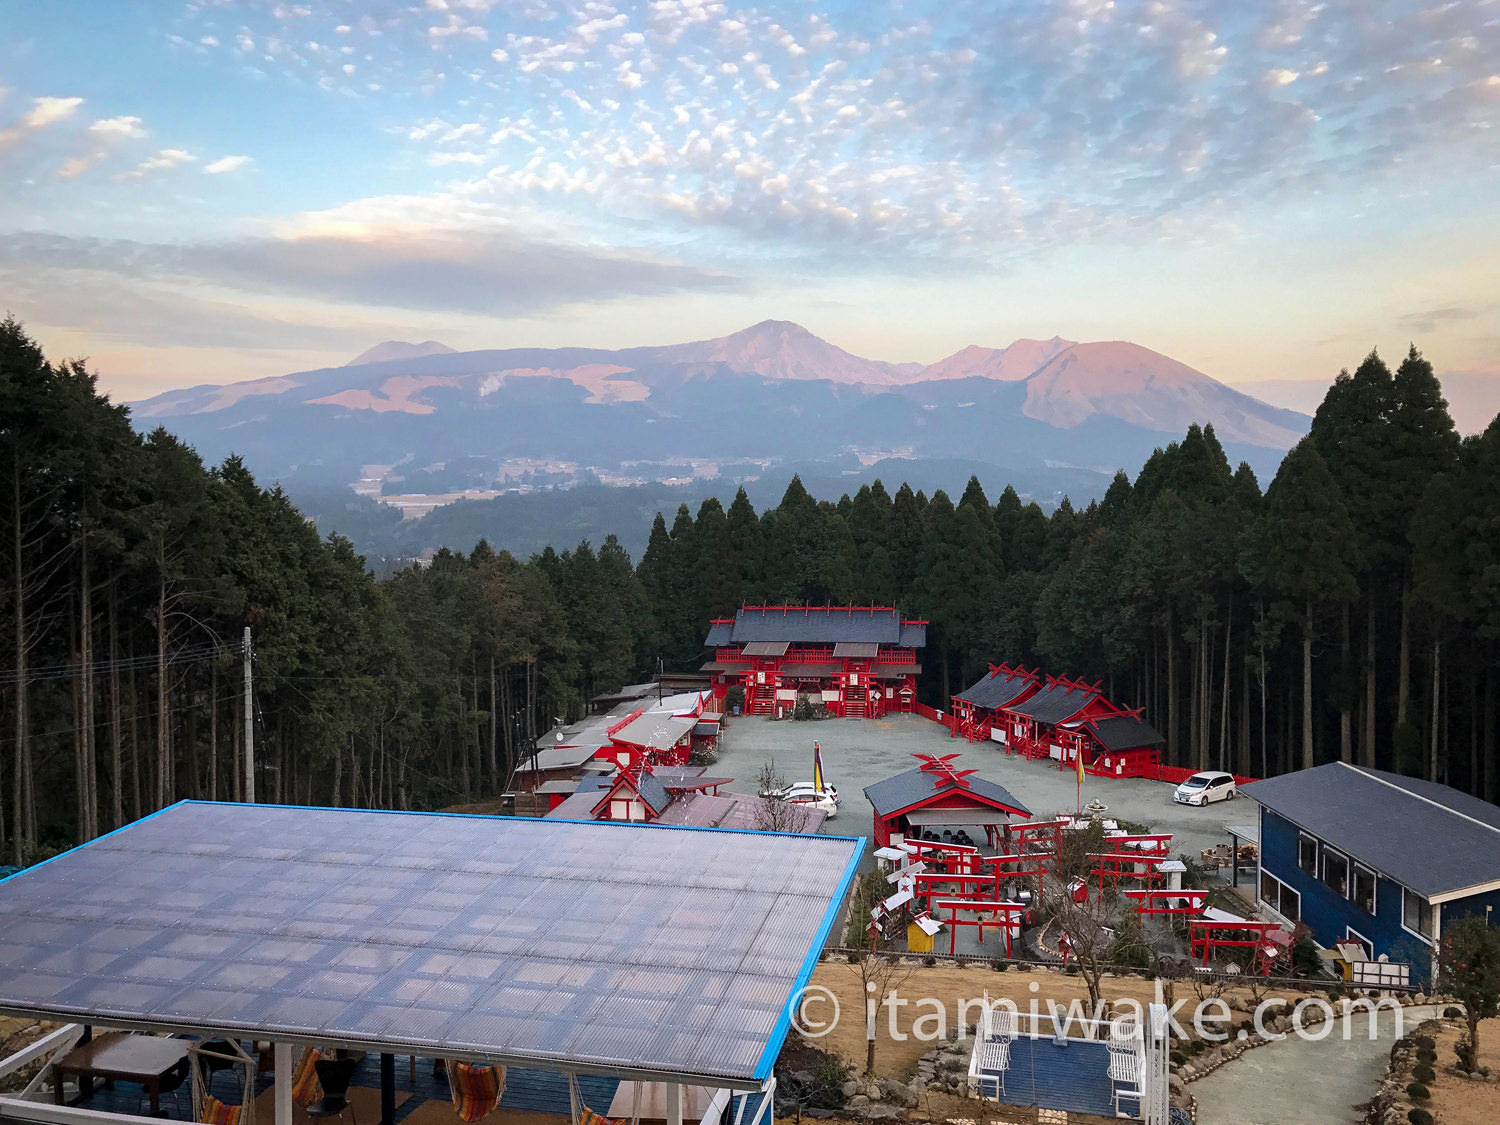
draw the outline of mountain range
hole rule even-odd
[[[1050,492],[1100,492],[1117,467],[1134,472],[1154,448],[1180,437],[1190,423],[1212,424],[1233,461],[1245,459],[1265,475],[1309,427],[1307,415],[1267,405],[1159,352],[1125,341],[1018,340],[1004,348],[968,347],[933,364],[893,363],[857,356],[788,321],[767,321],[725,337],[688,343],[620,349],[566,348],[455,351],[435,341],[379,344],[346,365],[244,382],[174,390],[134,405],[138,424],[170,428],[211,461],[237,451],[260,477],[325,485],[364,482],[364,491],[396,494],[504,491],[531,485],[759,479],[787,465],[821,465],[854,487],[870,466],[885,461],[990,465],[1025,478],[1046,502]]]

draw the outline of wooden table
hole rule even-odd
[[[186,1078],[188,1069],[187,1040],[110,1031],[76,1047],[61,1059],[53,1062],[55,1100],[60,1105],[64,1103],[64,1077],[70,1074],[77,1076],[81,1093],[86,1095],[92,1092],[92,1080],[125,1081],[141,1085],[150,1098],[150,1111],[153,1116],[158,1113],[160,1096],[169,1079],[178,1078],[175,1088]]]

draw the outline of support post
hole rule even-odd
[[[292,1125],[292,1087],[294,1078],[292,1056],[292,1045],[288,1042],[276,1041],[273,1046],[274,1076],[274,1125]]]
[[[684,1111],[684,1086],[680,1083],[671,1083],[666,1086],[666,1125],[683,1125]]]
[[[242,650],[243,672],[243,688],[244,734],[243,739],[244,799],[247,804],[256,802],[253,735],[254,731],[252,677],[252,653],[251,630],[248,624],[244,629]]]
[[[381,1100],[381,1125],[394,1125],[395,1109],[395,1056],[391,1053],[381,1053],[380,1058]]]

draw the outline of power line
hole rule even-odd
[[[106,674],[112,671],[148,670],[157,666],[199,662],[222,656],[241,654],[243,650],[242,642],[226,645],[209,645],[175,650],[160,657],[155,653],[109,660],[28,668],[23,672],[16,669],[0,670],[0,686],[11,686],[24,682],[29,683],[63,679],[80,678],[90,668],[96,674]]]

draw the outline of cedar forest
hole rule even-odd
[[[256,797],[269,801],[404,808],[445,807],[501,793],[526,745],[555,720],[580,716],[591,696],[664,670],[696,669],[708,621],[746,602],[891,605],[930,621],[921,698],[938,707],[999,660],[1094,680],[1165,733],[1169,763],[1265,776],[1337,759],[1425,776],[1494,800],[1497,663],[1500,656],[1500,418],[1467,440],[1457,435],[1431,366],[1414,348],[1393,371],[1374,353],[1331,386],[1311,429],[1264,491],[1248,466],[1231,467],[1211,429],[1194,427],[1082,511],[1064,501],[1049,515],[1008,488],[992,503],[974,480],[957,500],[874,483],[834,503],[815,501],[795,479],[777,508],[756,514],[744,494],[658,519],[638,566],[613,538],[519,560],[484,544],[376,579],[345,539],[321,535],[279,489],[261,487],[237,458],[212,467],[161,428],[141,436],[80,361],[50,363],[14,319],[0,323],[0,511],[5,571],[0,606],[7,628],[0,763],[0,862],[27,863],[186,797],[241,797],[241,632],[253,629]]]

